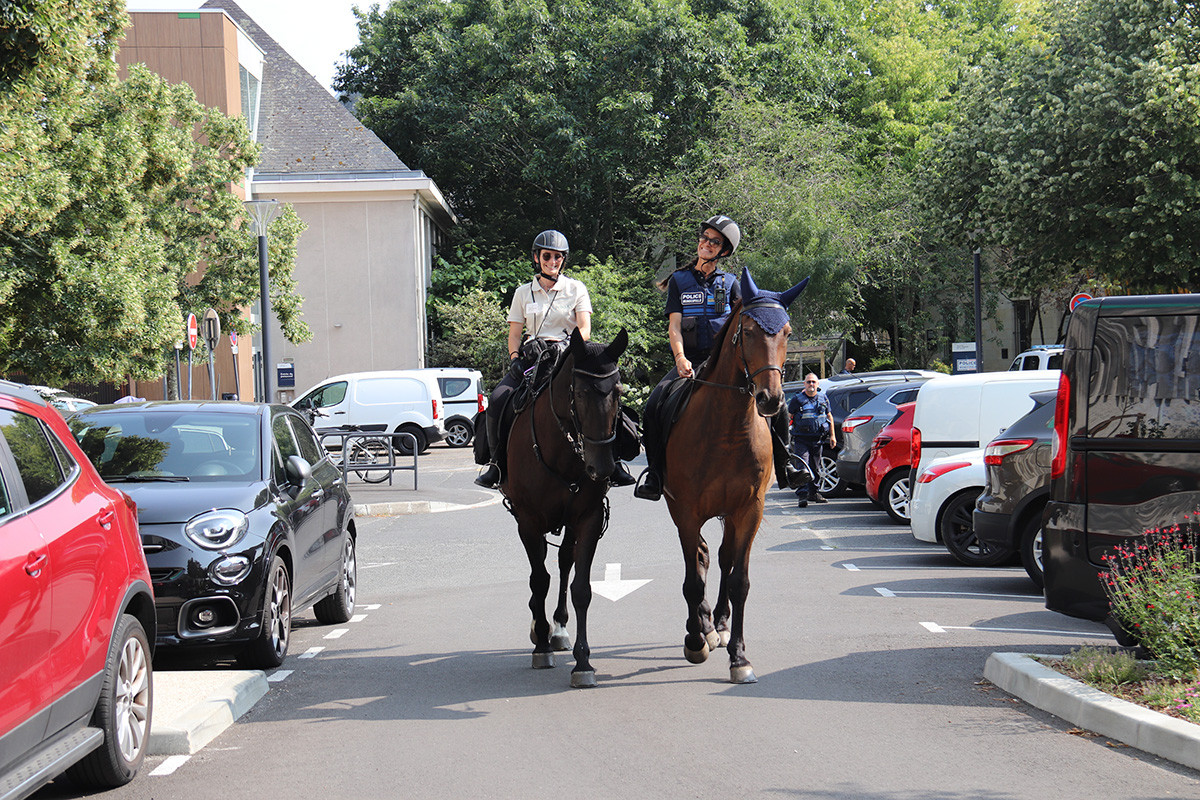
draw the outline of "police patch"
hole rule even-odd
[[[706,293],[703,291],[694,291],[690,292],[685,292],[680,295],[681,304],[686,305],[693,305],[704,304],[706,301]]]

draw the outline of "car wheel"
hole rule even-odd
[[[333,593],[316,603],[313,610],[317,620],[323,624],[338,624],[348,622],[353,614],[356,591],[356,544],[353,536],[348,531],[343,540],[341,563],[337,588]]]
[[[398,429],[402,432],[411,434],[416,440],[416,451],[423,454],[428,448],[428,442],[424,433],[420,428],[413,425],[406,425]],[[412,455],[413,451],[412,442],[407,437],[395,436],[393,440],[393,444],[396,450],[403,455]]]
[[[146,754],[153,705],[152,672],[149,643],[141,623],[133,616],[125,614],[120,618],[106,663],[101,693],[90,724],[104,731],[104,743],[68,770],[68,777],[82,787],[112,788],[126,784],[137,774]]]
[[[281,665],[287,653],[290,637],[291,611],[291,580],[283,560],[276,554],[270,562],[266,587],[260,635],[247,646],[239,660],[243,666],[260,669],[272,669]]]
[[[1021,561],[1027,573],[1039,589],[1044,589],[1044,578],[1042,557],[1043,547],[1042,515],[1039,510],[1026,523],[1022,531],[1020,542],[1020,551]]]
[[[468,446],[473,438],[473,427],[469,422],[459,419],[453,421],[446,426],[445,439],[446,443],[451,447],[459,448]]]
[[[973,525],[973,510],[980,493],[980,489],[969,489],[952,496],[943,506],[939,515],[938,528],[942,541],[953,557],[961,563],[968,566],[995,566],[1011,558],[1013,554],[1012,549],[999,549],[983,543],[975,536]]]
[[[817,478],[817,492],[826,497],[833,497],[841,495],[846,487],[846,482],[841,479],[836,469],[836,457],[835,452],[822,449]]]
[[[896,469],[886,477],[880,487],[880,496],[883,502],[884,509],[892,520],[900,524],[909,524],[911,520],[910,515],[910,469],[906,468]]]

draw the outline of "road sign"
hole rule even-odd
[[[220,335],[220,323],[218,313],[212,308],[208,308],[204,315],[204,337],[207,345],[210,352],[215,351]]]
[[[189,313],[187,319],[186,328],[188,348],[193,351],[197,346],[199,334],[197,316],[193,313]]]
[[[238,336],[236,332],[231,332],[229,335],[230,340],[231,352],[236,355],[238,352]]]
[[[1069,302],[1069,310],[1073,311],[1078,304],[1085,301],[1093,299],[1091,295],[1086,293],[1081,292],[1074,295]]]

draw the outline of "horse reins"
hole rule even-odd
[[[783,309],[783,305],[773,300],[753,302],[743,307],[739,313],[737,328],[732,335],[731,345],[739,347],[739,353],[742,363],[742,372],[745,382],[745,386],[739,386],[708,381],[697,378],[693,375],[691,380],[697,383],[710,386],[733,389],[745,394],[750,394],[753,387],[753,379],[759,374],[766,371],[779,371],[781,381],[784,373],[783,367],[770,364],[751,372],[744,350],[743,326],[744,322],[743,318],[752,308],[767,307],[775,307]]]
[[[553,393],[554,375],[546,387],[551,412],[560,431],[566,439],[580,462],[584,462],[584,444],[603,445],[610,444],[616,440],[620,421],[620,413],[615,416],[611,434],[603,439],[594,439],[585,435],[580,424],[573,391],[570,395],[570,422],[574,430],[568,430],[555,407]],[[533,449],[539,464],[566,486],[573,494],[579,491],[579,482],[573,482],[564,477],[544,460],[537,436],[534,413],[531,407],[529,415]],[[619,368],[615,366],[606,373],[591,372],[576,368],[573,362],[571,372],[572,381],[577,374],[597,380],[613,377],[619,373]]]

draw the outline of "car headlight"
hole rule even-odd
[[[249,527],[248,517],[242,512],[235,509],[217,509],[197,515],[187,522],[184,527],[185,534],[200,547],[211,550],[219,550],[232,546],[242,539]]]

